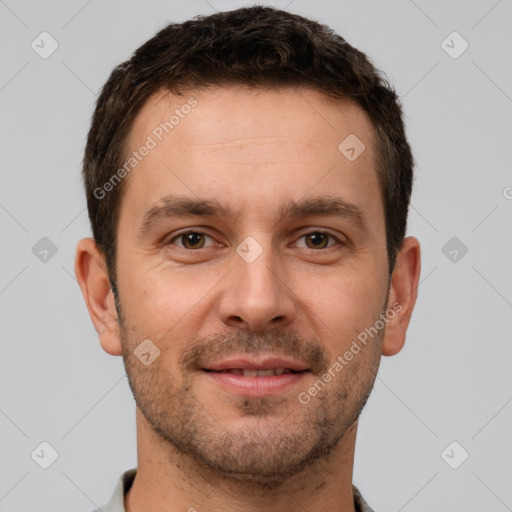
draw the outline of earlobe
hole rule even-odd
[[[393,270],[388,301],[388,311],[396,313],[390,316],[390,320],[386,327],[382,348],[382,354],[386,356],[396,355],[405,345],[406,333],[416,300],[421,267],[420,243],[415,237],[406,237],[397,256],[395,266]]]
[[[92,238],[83,238],[77,245],[75,261],[75,273],[93,324],[99,336],[101,346],[106,352],[112,355],[121,355],[122,351],[117,313],[113,294],[111,289],[104,257]]]
[[[100,344],[105,351],[111,355],[115,355],[117,356],[122,354],[122,348],[118,318],[115,306],[115,302],[112,290],[109,289],[107,300],[108,308],[99,335]]]

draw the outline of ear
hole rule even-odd
[[[112,355],[122,355],[122,350],[118,320],[114,297],[110,284],[105,259],[103,255],[92,238],[83,238],[77,245],[75,261],[75,273],[87,306],[93,324],[99,336],[101,346],[106,352]]]
[[[382,354],[386,356],[391,356],[396,354],[403,348],[406,336],[406,332],[416,300],[421,268],[420,245],[418,240],[413,237],[405,238],[396,260],[395,266],[392,273],[388,302],[387,311],[395,311],[395,315],[386,326],[382,349]]]

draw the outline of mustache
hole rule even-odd
[[[320,343],[315,340],[307,340],[300,338],[294,330],[276,329],[259,334],[246,330],[227,333],[220,333],[194,339],[189,348],[185,349],[180,359],[180,366],[182,370],[187,371],[197,370],[202,368],[201,362],[210,361],[214,359],[226,358],[230,356],[244,354],[266,353],[289,357],[305,363],[314,374],[324,374],[328,368],[328,360],[326,352]]]

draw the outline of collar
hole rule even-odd
[[[134,468],[124,472],[117,481],[115,489],[111,498],[107,505],[99,509],[92,512],[126,512],[124,506],[124,495],[130,488],[133,483],[136,473],[136,468]],[[355,503],[356,512],[374,512],[368,505],[362,497],[359,491],[355,485],[353,485],[354,505]]]

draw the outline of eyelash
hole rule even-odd
[[[303,234],[299,238],[299,240],[309,235],[320,234],[328,237],[336,241],[337,245],[344,245],[344,243],[337,237],[331,233],[319,230],[313,230]],[[199,234],[212,239],[213,241],[213,237],[203,232],[194,230],[189,230],[178,234],[168,241],[165,245],[174,245],[173,242],[188,234]],[[335,244],[330,246],[323,248],[318,249],[306,247],[305,248],[313,251],[317,251],[324,250],[332,248]],[[179,246],[181,248],[188,251],[197,251],[201,249],[208,248],[206,247],[202,247],[198,249],[189,249],[185,247]]]

